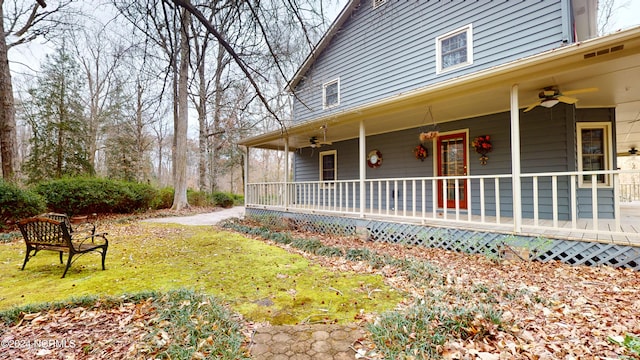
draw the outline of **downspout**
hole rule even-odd
[[[512,199],[513,207],[514,233],[519,234],[522,229],[522,207],[521,184],[520,132],[519,116],[518,85],[514,84],[511,89],[511,107],[510,111],[511,115],[511,134],[512,174]]]
[[[285,211],[289,206],[289,178],[290,174],[289,165],[289,144],[288,137],[284,137],[284,165],[285,169],[284,174],[284,201],[284,205]]]
[[[360,203],[359,216],[363,219],[366,205],[366,191],[365,187],[366,171],[366,138],[364,120],[360,120],[359,129],[359,187]]]

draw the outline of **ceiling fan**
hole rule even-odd
[[[326,140],[327,125],[326,124],[320,127],[320,130],[324,131],[323,132],[323,140],[320,141],[317,136],[313,136],[309,139],[310,143],[310,146],[313,148],[320,147],[324,145],[332,145],[332,142]]]
[[[562,93],[559,90],[556,86],[550,86],[552,87],[547,87],[540,91],[538,95],[538,101],[537,101],[524,110],[524,112],[528,112],[537,106],[541,106],[545,107],[550,108],[560,102],[570,104],[574,104],[579,100],[576,98],[568,96],[582,93],[593,92],[598,90],[598,88],[586,88],[573,90]]]
[[[617,153],[617,155],[618,157],[623,156],[630,156],[635,155],[638,153],[638,149],[635,148],[635,146],[632,146],[627,152],[623,152]]]

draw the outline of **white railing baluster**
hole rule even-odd
[[[597,231],[599,227],[598,220],[599,220],[598,207],[598,203],[597,196],[598,198],[597,189],[597,174],[592,174],[591,177],[591,188],[592,198],[593,230]]]
[[[368,208],[372,210],[369,212],[373,213],[374,205],[374,181],[370,181],[369,184],[369,206]]]
[[[389,181],[386,181],[385,184],[386,198],[385,205],[386,211],[386,215],[389,215],[390,203],[390,190]]]
[[[415,217],[416,215],[416,183],[414,178],[412,181],[412,217]]]
[[[576,187],[577,179],[575,175],[571,175],[570,178],[570,186],[571,208],[571,217],[572,229],[577,229],[578,211],[577,206],[577,191]]]
[[[407,209],[406,195],[407,191],[406,190],[406,180],[403,180],[402,185],[402,214],[405,218],[406,216],[406,207]]]
[[[464,180],[466,185],[466,189],[467,209],[467,220],[468,222],[472,222],[472,197],[471,192],[472,194],[471,187],[471,180],[472,179],[468,178]]]
[[[558,203],[557,199],[558,193],[557,176],[552,176],[552,200],[553,222],[553,227],[557,227],[558,225]]]
[[[378,204],[377,209],[378,209],[377,213],[380,214],[382,213],[382,183],[381,181],[377,181],[378,193]]]
[[[443,219],[446,220],[448,219],[448,191],[447,193],[448,187],[448,181],[450,181],[446,178],[442,180],[442,192],[443,212]]]
[[[501,218],[500,197],[500,193],[499,178],[495,178],[495,200],[496,224],[500,224],[501,222]]]
[[[535,176],[532,178],[533,184],[532,183],[533,189],[533,210],[534,222],[534,226],[539,226],[539,193],[538,182],[538,178],[539,177]]]
[[[421,197],[422,213],[422,217],[423,219],[426,218],[426,181],[427,180],[423,179],[421,181]]]
[[[621,218],[620,213],[620,200],[619,195],[620,195],[619,191],[620,183],[619,174],[613,174],[614,184],[614,194],[613,198],[614,202],[614,229],[617,231],[622,231],[620,219]]]
[[[432,196],[432,215],[433,219],[437,219],[437,202],[438,194],[437,179],[433,178],[435,179],[432,179],[432,186],[431,190]]]
[[[457,178],[455,179],[454,180],[454,193],[455,213],[455,217],[456,221],[460,221],[460,206],[459,185],[459,179]]]
[[[486,217],[485,212],[486,209],[485,204],[485,183],[484,178],[480,178],[480,210],[481,214],[480,219],[481,217],[481,223],[485,223],[486,219],[484,218]]]

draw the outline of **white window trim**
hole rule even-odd
[[[613,146],[612,133],[612,126],[610,122],[577,122],[576,125],[577,144],[576,148],[578,167],[578,171],[583,171],[582,150],[581,148],[582,144],[582,129],[604,129],[605,132],[604,137],[605,170],[611,170],[613,165],[612,146]],[[607,174],[605,177],[604,183],[598,183],[597,187],[608,188],[612,186],[611,176]],[[584,188],[589,188],[592,186],[591,182],[584,182],[583,176],[579,176],[579,187]]]
[[[339,105],[341,100],[340,79],[341,78],[337,78],[323,84],[323,92],[322,90],[323,98],[323,109],[326,109],[334,107]],[[327,105],[326,92],[326,88],[330,85],[335,84],[333,83],[337,83],[337,101],[335,104]]]
[[[472,23],[445,34],[437,37],[435,41],[436,49],[436,74],[444,73],[450,71],[473,64],[473,38]],[[448,67],[444,69],[442,67],[442,54],[441,41],[445,39],[464,32],[466,32],[467,40],[467,62]]]
[[[372,0],[372,8],[375,9],[381,6],[382,5],[387,1],[385,0]]]
[[[337,181],[337,169],[338,165],[337,156],[337,150],[330,150],[328,151],[323,151],[319,153],[319,181],[323,183],[326,186],[331,186],[330,183]],[[323,166],[323,156],[327,156],[330,155],[334,155],[334,180],[332,181],[327,181],[323,180],[323,175],[324,171]]]

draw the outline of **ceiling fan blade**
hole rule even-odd
[[[619,152],[617,153],[617,157],[622,157],[629,156],[633,155],[631,154],[627,151],[628,152]]]
[[[531,110],[537,106],[541,104],[542,100],[540,100],[532,104],[527,108],[523,111],[526,112],[527,112]]]
[[[568,91],[564,91],[563,90],[562,95],[572,95],[584,93],[593,92],[598,91],[599,89],[595,87],[591,87],[593,88],[587,88],[572,90]]]
[[[551,97],[557,94],[557,91],[555,90],[543,90],[542,93],[543,96],[546,97]]]
[[[558,100],[564,103],[570,104],[574,104],[579,101],[578,100],[577,98],[567,97],[569,96],[560,95],[562,96],[558,96],[557,99]]]

